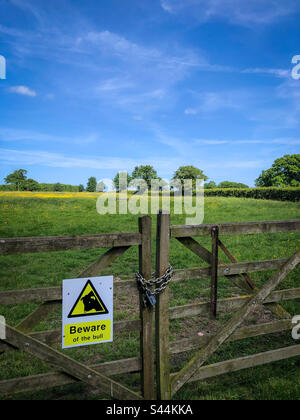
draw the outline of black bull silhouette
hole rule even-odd
[[[98,301],[95,296],[94,292],[92,290],[90,293],[82,298],[80,299],[83,301],[84,307],[84,311],[87,312],[88,312],[92,310],[100,311],[103,310],[103,309]]]

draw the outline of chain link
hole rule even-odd
[[[152,273],[152,280],[146,280],[140,273],[136,272],[136,278],[139,288],[143,294],[143,301],[146,306],[147,302],[145,298],[147,294],[151,296],[155,296],[165,290],[171,280],[174,272],[172,266],[170,265],[164,274],[160,277],[156,277],[156,272]]]

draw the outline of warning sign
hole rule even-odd
[[[97,314],[107,314],[108,310],[90,280],[88,280],[68,316],[68,318],[80,317],[85,316],[93,316]]]
[[[81,279],[71,279],[63,281],[63,313],[62,348],[74,347],[113,341],[113,276],[101,277]]]

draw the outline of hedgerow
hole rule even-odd
[[[240,198],[249,198],[269,200],[286,201],[291,201],[295,202],[300,201],[300,188],[292,187],[281,188],[275,187],[266,187],[264,188],[246,188],[240,189],[236,188],[212,189],[206,189],[204,193],[206,197],[207,196],[237,197]]]

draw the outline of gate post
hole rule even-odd
[[[144,306],[142,293],[140,293],[140,316],[141,322],[140,345],[140,351],[142,363],[141,376],[142,391],[143,397],[147,400],[155,400],[154,381],[154,359],[153,336],[153,309]],[[142,242],[139,248],[139,272],[146,280],[150,280],[152,275],[152,220],[150,216],[144,216],[139,218],[139,231],[142,237]]]
[[[170,367],[169,344],[169,291],[168,287],[166,289],[157,295],[157,301],[155,315],[156,349],[156,367],[157,389],[157,400],[169,400],[171,396],[170,387]],[[157,219],[156,259],[156,277],[162,276],[169,267],[170,232],[170,214],[160,210]]]
[[[211,287],[210,308],[210,316],[215,319],[217,316],[217,310],[218,288],[218,244],[219,230],[218,226],[214,226],[216,227],[213,227],[211,232],[212,240],[212,247],[211,270]]]

